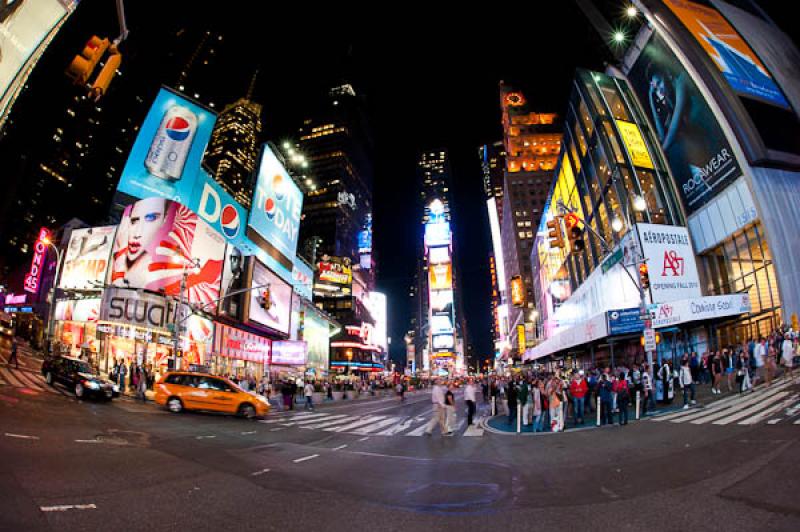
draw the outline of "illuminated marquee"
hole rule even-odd
[[[42,270],[46,259],[47,243],[50,239],[51,234],[49,229],[43,227],[40,230],[37,241],[34,246],[34,254],[32,260],[30,269],[24,280],[24,290],[34,294],[38,293],[39,289]]]

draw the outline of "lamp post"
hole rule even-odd
[[[179,370],[179,359],[178,354],[180,346],[180,333],[183,328],[183,324],[185,323],[185,319],[179,319],[183,306],[183,295],[186,288],[186,282],[190,270],[196,274],[199,270],[199,259],[195,258],[184,262],[177,307],[174,314],[173,329],[173,366],[174,370]]]
[[[59,278],[62,261],[62,251],[48,238],[46,238],[41,241],[47,246],[55,251],[57,259],[56,270],[52,285],[50,291],[50,304],[48,322],[48,344],[52,354],[52,347],[56,300],[56,285]]]

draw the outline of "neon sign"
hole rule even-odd
[[[49,229],[43,227],[40,230],[39,235],[34,247],[34,253],[30,269],[24,280],[24,290],[33,294],[37,294],[39,290],[41,276],[44,263],[46,259],[47,243],[50,239],[51,234]]]

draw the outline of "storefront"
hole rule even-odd
[[[77,357],[82,357],[94,365],[99,367],[98,353],[100,348],[97,339],[97,324],[100,310],[101,298],[88,298],[76,300],[61,300],[56,302],[54,336],[57,343],[57,348],[61,354]]]
[[[305,341],[290,341],[274,341],[272,344],[272,349],[270,369],[270,375],[273,380],[280,380],[289,378],[294,379],[304,379],[306,369],[307,345]]]
[[[259,381],[263,375],[269,374],[269,360],[273,342],[269,339],[250,332],[217,322],[214,326],[213,354],[210,358],[210,364],[211,370],[214,374],[240,377],[252,377]]]

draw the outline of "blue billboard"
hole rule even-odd
[[[263,240],[265,244],[275,249],[289,261],[293,262],[295,257],[303,202],[303,194],[270,148],[264,144],[248,224]]]
[[[124,167],[118,187],[119,191],[138,198],[163,197],[189,206],[195,186],[202,159],[216,121],[214,114],[170,90],[161,88],[144,121]]]

